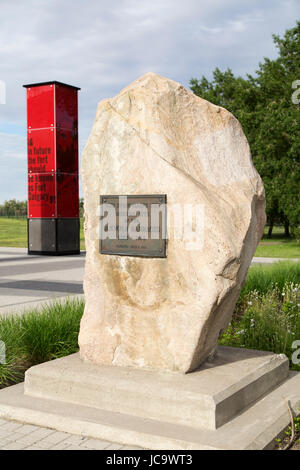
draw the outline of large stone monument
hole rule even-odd
[[[85,205],[86,264],[84,282],[86,304],[79,337],[81,358],[99,364],[153,368],[184,372],[195,370],[214,350],[220,333],[228,324],[265,224],[265,200],[263,184],[252,163],[249,145],[238,121],[231,113],[196,96],[178,83],[149,72],[123,90],[114,98],[100,102],[92,131],[82,156],[82,183]],[[165,258],[133,257],[99,253],[99,195],[145,195],[166,194],[168,212],[175,208],[174,217],[169,219],[167,248]],[[192,243],[185,230],[188,224],[183,210],[188,205],[193,210],[201,209],[197,240]],[[178,227],[183,229],[178,236]]]
[[[0,416],[121,443],[152,449],[263,449],[274,447],[274,440],[290,422],[290,410],[297,414],[300,403],[300,374],[290,372],[287,356],[259,351],[217,346],[218,337],[229,322],[265,223],[265,201],[263,185],[252,163],[249,146],[238,121],[226,110],[199,98],[174,81],[149,73],[137,80],[115,97],[99,104],[93,128],[82,157],[82,181],[85,203],[86,260],[84,286],[86,304],[79,335],[80,353],[32,367],[26,372],[25,383],[0,391]]]

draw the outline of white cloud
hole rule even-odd
[[[253,73],[264,56],[275,57],[275,51],[271,33],[282,34],[286,29],[295,26],[298,10],[298,0],[252,0],[246,3],[235,0],[184,0],[154,0],[150,1],[132,0],[116,0],[112,2],[105,0],[32,0],[22,1],[0,0],[0,79],[6,82],[6,105],[0,105],[0,130],[7,133],[6,129],[9,125],[12,133],[24,133],[26,124],[25,92],[22,87],[23,83],[57,80],[81,87],[79,94],[79,123],[80,143],[82,148],[90,130],[98,102],[104,98],[112,96],[143,73],[152,71],[174,79],[188,86],[190,77],[204,74],[209,77],[216,66],[222,69],[231,67],[236,74]],[[13,171],[10,176],[3,173],[3,160],[7,158],[8,146],[12,155],[24,155],[18,149],[18,139],[1,136],[3,145],[0,149],[0,201],[7,197],[6,188],[12,191],[24,186],[26,198],[26,162],[22,168],[25,185],[21,185],[21,179],[16,180]],[[8,186],[1,181],[9,177],[11,182]]]
[[[22,159],[24,158],[24,153],[26,150],[26,140],[25,136],[22,136],[18,134],[13,134],[0,132],[0,142],[1,154],[4,156],[3,161],[10,162],[11,158]]]
[[[17,199],[23,199],[27,197],[27,180],[26,167],[27,163],[26,146],[26,140],[25,136],[3,133],[0,132],[0,172],[1,178],[0,193],[2,197],[1,200],[16,198]]]

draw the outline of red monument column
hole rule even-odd
[[[34,84],[24,85],[27,90],[27,131],[28,153],[28,254],[44,254],[49,255],[76,254],[80,253],[80,229],[79,206],[78,171],[78,92],[80,88],[54,81]]]

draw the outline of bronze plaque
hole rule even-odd
[[[100,253],[104,254],[147,257],[157,257],[161,258],[166,257],[167,216],[166,211],[166,195],[129,195],[125,196],[113,195],[104,195],[100,197]]]

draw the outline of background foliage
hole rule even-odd
[[[270,227],[269,235],[271,235],[274,222],[284,223],[287,236],[291,227],[293,233],[300,237],[300,202],[299,193],[300,171],[300,127],[299,102],[300,94],[295,88],[299,79],[298,87],[300,90],[300,24],[299,20],[294,28],[287,30],[283,38],[274,35],[273,39],[278,51],[278,56],[274,61],[266,58],[260,63],[255,77],[248,74],[247,78],[235,77],[230,68],[223,72],[216,68],[213,73],[212,82],[202,75],[202,79],[192,78],[190,82],[191,90],[197,95],[232,112],[241,123],[250,145],[254,163],[263,180],[265,186],[267,202],[267,214]]]

